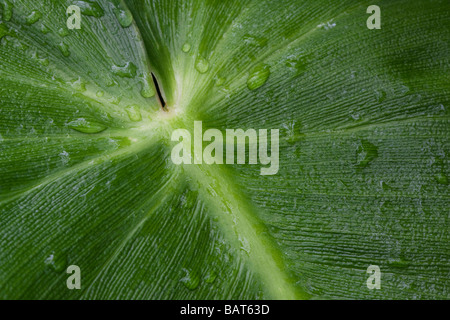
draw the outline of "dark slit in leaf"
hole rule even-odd
[[[166,110],[166,103],[164,99],[161,91],[157,80],[154,74],[152,72],[152,77],[156,90],[158,99],[160,103],[163,110]]]

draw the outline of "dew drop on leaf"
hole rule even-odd
[[[209,62],[204,58],[200,56],[199,56],[196,61],[195,65],[195,69],[200,73],[202,74],[206,73],[209,69]]]
[[[0,40],[5,36],[9,34],[8,28],[7,28],[5,24],[1,23],[0,24]]]
[[[356,167],[361,168],[367,167],[369,163],[378,157],[378,147],[371,143],[365,140],[361,140],[357,148],[356,155]]]
[[[49,60],[46,58],[42,58],[44,59],[40,59],[39,62],[42,66],[46,66],[45,67],[49,65]]]
[[[200,277],[198,273],[191,270],[190,270],[183,268],[183,271],[187,274],[181,279],[180,280],[187,289],[191,290],[195,290],[199,286],[200,282]]]
[[[141,112],[139,107],[134,105],[133,105],[126,107],[126,111],[130,120],[134,122],[137,122],[142,120],[142,117]]]
[[[188,43],[185,43],[182,48],[182,51],[186,53],[188,53],[190,51],[191,47],[192,46]]]
[[[267,39],[263,37],[259,37],[253,36],[249,34],[245,34],[244,37],[244,42],[248,45],[256,47],[263,47],[267,45],[268,41]]]
[[[70,156],[68,152],[66,151],[64,151],[59,154],[59,155],[61,159],[62,164],[65,166],[70,162]]]
[[[305,72],[308,63],[308,59],[306,56],[298,57],[294,55],[292,55],[286,58],[285,64],[288,69],[296,75],[299,75]]]
[[[296,139],[296,132],[295,128],[296,122],[295,120],[290,121],[290,122],[283,124],[283,126],[285,130],[285,134],[287,138],[287,142],[291,144],[295,143]]]
[[[19,48],[21,50],[25,52],[26,51],[29,49],[29,46],[23,43],[20,43]]]
[[[448,179],[446,175],[442,173],[439,173],[435,175],[435,179],[439,184],[448,185]]]
[[[224,84],[225,82],[225,78],[219,77],[221,76],[216,76],[215,79],[215,84],[216,86],[220,86]]]
[[[380,186],[383,191],[390,191],[393,189],[384,181],[380,181]]]
[[[101,6],[97,3],[92,1],[75,1],[73,4],[79,7],[80,7],[81,12],[83,15],[92,16],[98,18],[103,16],[104,15],[104,11]]]
[[[80,118],[70,122],[68,125],[68,127],[79,132],[86,133],[91,133],[91,134],[95,133],[99,133],[107,129],[107,127],[102,124],[96,122],[88,121],[84,118]]]
[[[260,87],[266,83],[270,75],[270,66],[266,64],[262,64],[257,66],[250,72],[247,82],[247,86],[250,90],[254,90]]]
[[[43,24],[41,24],[40,30],[43,34],[47,34],[51,32],[51,31],[48,27]]]
[[[141,91],[141,95],[145,98],[150,98],[154,96],[155,94],[154,90],[150,87],[144,87]]]
[[[128,62],[123,66],[112,65],[112,72],[116,75],[123,78],[134,78],[136,75],[137,68],[132,62]]]
[[[239,248],[248,254],[250,254],[250,252],[251,250],[249,241],[244,237],[240,237],[239,235],[239,240],[241,244],[241,248]]]
[[[53,252],[45,259],[44,263],[54,271],[56,272],[60,272],[64,271],[67,264],[67,258],[63,255],[55,254],[57,253]]]
[[[69,57],[71,53],[70,54],[69,47],[69,46],[63,42],[61,42],[58,46],[58,47],[60,51],[63,55],[65,57]]]
[[[69,32],[67,28],[61,28],[58,30],[58,34],[62,37],[65,37],[69,35]]]
[[[110,102],[115,105],[119,105],[122,99],[122,96],[114,96],[110,99],[109,100]]]
[[[80,78],[77,79],[72,81],[70,84],[74,89],[80,92],[85,92],[86,90],[86,85],[84,81]]]
[[[387,262],[387,265],[391,266],[389,267],[400,268],[405,268],[409,267],[410,263],[410,262],[406,260],[402,257],[397,257],[395,258],[389,258]]]
[[[43,14],[38,11],[33,11],[26,19],[26,25],[31,25],[35,23],[41,19]]]
[[[375,96],[378,103],[382,103],[386,98],[386,92],[383,90],[375,90]]]
[[[100,98],[104,96],[104,91],[100,90],[98,92],[97,90],[96,96]]]
[[[150,81],[151,77],[145,76],[144,76],[142,89],[141,92],[142,97],[146,98],[150,98],[154,96],[155,96],[155,91]]]
[[[214,270],[209,270],[205,278],[205,282],[209,284],[215,283],[214,282],[217,278],[218,275],[217,272],[213,271]]]
[[[350,117],[351,120],[356,121],[362,121],[362,118],[360,113],[356,112],[351,112]]]
[[[13,11],[14,6],[10,1],[6,0],[1,4],[3,7],[3,20],[7,22],[11,20],[13,12]]]
[[[114,12],[116,17],[120,24],[123,28],[127,28],[131,25],[133,21],[133,17],[130,11],[126,9],[118,8],[113,10],[115,11]]]

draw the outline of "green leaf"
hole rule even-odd
[[[450,22],[448,1],[380,1],[381,29],[369,30],[366,25],[368,1],[268,0],[193,0],[59,1],[0,0],[0,299],[10,299],[449,299],[450,286],[449,185]],[[194,121],[202,121],[203,131],[210,129],[279,129],[279,171],[274,175],[261,175],[262,164],[173,164],[171,133],[179,128],[193,132]],[[81,290],[69,290],[66,285],[68,266],[77,264],[81,271]],[[74,4],[81,8],[81,29],[67,30],[67,8]],[[381,290],[368,290],[368,266],[377,264],[381,271]],[[151,75],[157,79],[166,105],[162,110]]]

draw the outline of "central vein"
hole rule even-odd
[[[274,299],[299,299],[307,297],[293,286],[293,282],[286,273],[280,252],[274,246],[272,240],[267,234],[265,226],[259,220],[254,213],[253,209],[238,193],[238,189],[231,181],[224,169],[218,166],[201,165],[185,165],[184,170],[196,183],[192,187],[197,188],[201,197],[210,207],[209,213],[218,220],[232,245],[241,249],[240,251],[249,262],[251,269],[256,271],[270,296]]]

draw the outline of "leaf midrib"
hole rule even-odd
[[[212,219],[216,219],[232,245],[237,248],[243,259],[247,261],[250,268],[256,272],[271,298],[287,300],[306,298],[306,295],[293,285],[294,282],[286,272],[281,252],[277,249],[273,239],[265,232],[260,229],[265,227],[255,213],[255,208],[247,202],[241,196],[237,196],[239,187],[229,179],[222,167],[213,167],[206,165],[190,165],[183,168],[185,172],[191,182],[191,188],[198,190],[200,197],[212,208],[208,212]],[[249,254],[240,249],[240,239],[246,239],[250,247]],[[206,189],[211,186],[218,196],[210,195]]]

